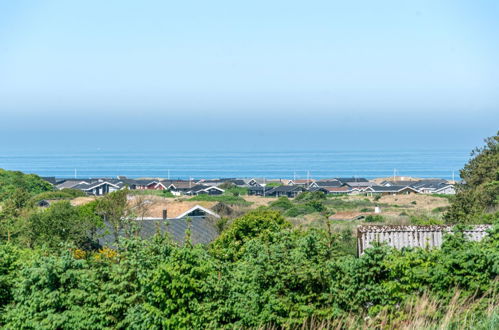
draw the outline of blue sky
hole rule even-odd
[[[332,150],[350,148],[362,149],[421,148],[472,148],[499,128],[499,2],[493,1],[232,1],[4,1],[0,2],[0,147],[19,149],[38,146],[100,148],[249,149],[253,150],[302,149]]]

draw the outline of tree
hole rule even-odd
[[[127,198],[129,190],[125,188],[124,190],[120,190],[110,193],[97,201],[96,211],[102,216],[104,217],[104,221],[108,223],[112,228],[115,242],[119,242],[119,237],[123,230],[129,229],[127,226],[132,218],[134,218],[134,213],[131,207],[129,206]]]
[[[68,243],[80,246],[87,242],[92,233],[98,225],[99,218],[90,212],[88,207],[77,208],[72,206],[68,201],[61,201],[52,204],[47,210],[40,210],[32,214],[28,217],[29,234],[32,244],[39,246],[44,245],[51,248],[56,248],[62,243]]]
[[[472,152],[470,160],[460,172],[461,177],[465,183],[458,186],[456,197],[445,217],[448,222],[453,223],[470,223],[479,221],[482,214],[497,212],[497,208],[499,204],[499,134],[485,139],[485,146],[476,149]]]
[[[12,234],[17,232],[21,229],[19,225],[19,221],[21,216],[24,212],[25,207],[27,207],[30,196],[28,192],[21,188],[14,190],[14,191],[4,203],[2,210],[0,214],[0,226],[1,234],[6,236],[8,242],[11,240]]]
[[[237,259],[242,252],[245,242],[257,237],[282,230],[282,229],[291,227],[291,223],[287,222],[280,212],[266,209],[258,209],[248,213],[241,217],[234,220],[230,227],[219,236],[212,246],[212,251],[222,259],[233,260]]]
[[[21,189],[25,190],[28,194],[33,195],[41,193],[47,191],[52,191],[53,189],[52,185],[39,177],[39,176],[32,174],[25,174],[19,171],[9,171],[0,169],[0,201],[7,199],[16,189]]]

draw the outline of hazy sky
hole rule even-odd
[[[177,148],[253,149],[436,148],[471,148],[499,129],[499,0],[450,1],[289,1],[88,1],[1,1],[0,7],[0,148],[52,147],[121,148]]]

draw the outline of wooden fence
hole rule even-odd
[[[362,255],[367,248],[371,247],[373,242],[385,242],[390,246],[400,249],[404,247],[409,247],[438,248],[442,244],[444,235],[452,231],[453,226],[441,225],[422,226],[376,225],[362,225],[357,227],[357,246],[358,256]],[[478,241],[487,235],[487,230],[492,226],[488,225],[476,225],[463,232],[470,240]]]

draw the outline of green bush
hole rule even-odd
[[[277,199],[277,200],[270,203],[270,207],[279,209],[283,210],[287,210],[293,207],[294,205],[289,199],[289,198],[285,196],[282,196]]]
[[[375,206],[376,205],[372,202],[368,200],[364,200],[356,199],[352,200],[334,199],[328,199],[328,200],[324,202],[324,204],[335,209],[340,210],[350,210],[360,208],[366,208]]]
[[[80,190],[74,189],[61,189],[63,190],[55,191],[49,191],[41,193],[36,195],[31,198],[31,203],[37,203],[43,200],[49,200],[70,199],[74,199],[74,198],[87,196],[86,193]]]
[[[441,249],[416,248],[399,250],[383,245],[375,245],[358,258],[351,254],[355,244],[351,230],[337,232],[315,229],[302,230],[292,229],[278,212],[261,209],[238,219],[208,248],[188,245],[181,247],[159,235],[146,242],[136,238],[122,240],[116,250],[82,251],[64,248],[54,253],[23,250],[0,244],[0,325],[6,328],[216,328],[253,328],[265,326],[296,328],[313,321],[317,324],[329,320],[342,320],[356,314],[362,321],[349,327],[357,328],[368,320],[379,317],[384,327],[391,328],[398,324],[412,325],[411,310],[400,306],[411,306],[410,302],[424,295],[437,304],[435,309],[428,305],[417,313],[427,313],[430,327],[448,323],[447,314],[439,311],[454,308],[456,292],[460,292],[459,301],[467,302],[469,313],[486,320],[497,307],[499,264],[499,225],[494,226],[487,237],[478,242],[467,240],[460,228],[445,238]],[[452,320],[459,327],[460,313],[455,313]],[[22,258],[22,254],[31,254],[32,258]],[[494,325],[492,319],[487,325]]]
[[[316,210],[312,207],[308,205],[304,205],[303,204],[299,205],[296,205],[289,209],[284,213],[285,216],[292,217],[296,217],[302,215],[304,215],[316,212]]]
[[[411,216],[410,219],[412,224],[417,225],[440,225],[444,224],[444,221],[440,219],[433,218],[426,216]]]
[[[384,222],[384,220],[383,216],[379,215],[369,215],[365,217],[365,222]]]
[[[447,209],[448,211],[448,207],[447,206],[443,206],[441,207],[437,207],[431,210],[433,211],[430,212],[435,213],[441,213],[446,211]]]
[[[232,187],[230,188],[225,190],[225,194],[228,195],[236,196],[247,195],[248,193],[248,188],[244,187]]]
[[[295,199],[297,201],[309,201],[320,200],[324,200],[326,199],[326,195],[321,191],[315,191],[313,192],[303,192],[298,195]]]
[[[212,245],[212,251],[221,258],[232,260],[237,259],[243,252],[245,242],[259,236],[266,236],[271,232],[278,231],[284,228],[288,228],[291,226],[279,212],[265,209],[258,209],[248,213],[241,217],[234,220],[228,229],[225,230],[215,241]]]
[[[17,171],[9,171],[0,169],[0,202],[6,199],[11,196],[14,191],[20,189],[25,191],[32,196],[38,194],[48,191],[52,191],[53,189],[52,185],[39,177],[39,176],[32,174],[25,174],[21,172]]]

